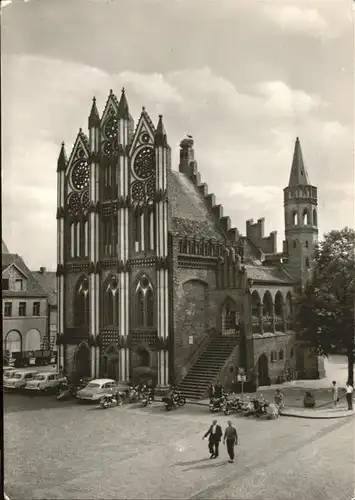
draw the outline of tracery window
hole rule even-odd
[[[81,277],[78,282],[75,289],[74,302],[74,320],[73,322],[75,327],[82,327],[87,328],[89,325],[89,281],[87,277]]]
[[[137,327],[152,327],[154,324],[154,294],[152,286],[149,280],[146,276],[142,276],[137,285],[135,292],[135,321]]]
[[[104,284],[103,305],[103,320],[104,326],[119,326],[119,294],[118,281],[116,277],[112,277]]]

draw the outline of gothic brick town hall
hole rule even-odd
[[[161,387],[175,382],[190,397],[203,397],[209,384],[219,378],[227,387],[236,376],[238,368],[244,367],[248,380],[260,385],[274,383],[286,369],[295,370],[303,377],[318,377],[320,368],[316,354],[298,343],[294,325],[294,293],[307,280],[311,269],[313,251],[318,238],[317,188],[311,184],[303,160],[299,138],[295,143],[288,185],[284,189],[284,209],[285,239],[282,252],[276,252],[276,231],[264,236],[264,219],[246,221],[246,236],[240,234],[201,178],[195,159],[193,139],[189,136],[181,141],[178,170],[172,169],[170,148],[161,115],[155,126],[144,107],[135,127],[123,88],[119,101],[111,90],[101,117],[94,98],[88,121],[88,136],[80,129],[68,159],[63,143],[57,163],[58,201],[57,206],[58,240],[57,292],[58,300],[58,362],[68,372],[90,377],[107,376],[126,382],[141,374],[147,374]]]

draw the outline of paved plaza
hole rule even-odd
[[[299,419],[287,417],[272,421],[249,419],[239,416],[232,416],[240,437],[235,464],[230,464],[225,450],[222,445],[220,459],[208,460],[207,441],[201,439],[212,418],[205,407],[191,405],[167,414],[163,405],[157,403],[147,409],[131,405],[103,411],[94,406],[84,406],[71,403],[59,403],[51,398],[5,395],[5,489],[11,500],[34,499],[173,499],[191,498],[217,499],[269,499],[350,500],[354,495],[354,418],[327,420]],[[224,429],[228,417],[216,415]]]

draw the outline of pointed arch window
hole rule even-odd
[[[89,240],[88,227],[88,223],[87,219],[84,223],[84,257],[88,257],[89,253]]]
[[[75,223],[75,255],[76,257],[80,257],[81,253],[80,251],[81,241],[81,224],[79,221]]]
[[[89,324],[89,281],[87,277],[82,277],[78,282],[75,289],[74,304],[74,320],[73,322],[75,327],[88,328]]]
[[[136,294],[135,301],[135,321],[137,327],[153,327],[154,323],[154,294],[152,286],[149,279],[145,276],[142,276],[137,285],[135,293]]]
[[[309,213],[308,209],[304,209],[303,214],[303,225],[309,225]]]
[[[103,243],[103,252],[105,256],[111,256],[112,248],[112,218],[110,217],[106,217],[102,219]]]
[[[139,252],[141,248],[141,241],[142,237],[141,226],[141,212],[139,208],[138,208],[134,211],[133,216],[133,235],[134,247],[134,251]]]
[[[112,227],[112,256],[117,256],[118,254],[118,217],[117,213],[113,216]]]
[[[119,324],[119,290],[117,277],[113,276],[106,282],[104,287],[103,304],[103,320],[104,326],[111,326],[117,327]]]
[[[108,164],[104,165],[104,180],[103,191],[104,199],[107,200],[112,198],[112,166],[109,162]]]
[[[296,226],[297,224],[298,226],[298,215],[297,211],[294,210],[292,213],[292,225]]]
[[[155,213],[153,205],[150,209],[149,207],[147,224],[149,237],[149,248],[150,250],[154,250],[155,246]]]
[[[70,225],[70,257],[75,257],[75,224],[73,221]]]

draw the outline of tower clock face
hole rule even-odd
[[[79,160],[75,165],[73,169],[71,179],[72,177],[72,182],[74,189],[78,190],[82,190],[88,187],[89,185],[89,166],[87,161],[85,160]]]

